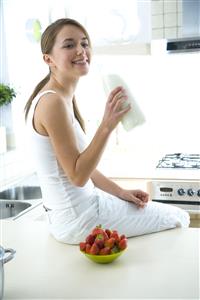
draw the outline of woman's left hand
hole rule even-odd
[[[138,207],[139,208],[144,208],[149,200],[149,194],[143,191],[138,189],[134,190],[130,190],[122,189],[121,194],[120,192],[120,197],[121,199],[135,203]]]

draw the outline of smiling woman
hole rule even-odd
[[[106,145],[113,131],[122,119],[124,115],[130,111],[130,105],[124,105],[127,100],[127,94],[125,88],[121,86],[117,86],[109,93],[102,119],[91,141],[88,144],[84,130],[84,123],[76,106],[75,97],[76,88],[80,78],[88,73],[91,60],[91,42],[88,34],[81,24],[73,19],[60,19],[49,25],[42,35],[41,44],[43,58],[49,69],[49,74],[37,85],[26,106],[25,111],[30,137],[30,149],[33,155],[41,187],[44,207],[49,217],[49,224],[52,235],[59,241],[74,244],[79,243],[99,223],[105,228],[115,229],[119,232],[123,232],[127,237],[159,231],[179,226],[188,227],[189,217],[187,213],[177,208],[156,203],[148,202],[149,196],[146,192],[136,189],[124,189],[103,175],[97,169]]]
[[[91,44],[90,39],[87,33],[81,24],[73,20],[67,19],[61,19],[54,23],[55,27],[53,31],[53,26],[47,28],[43,35],[43,38],[41,42],[41,46],[44,60],[50,68],[50,72],[38,85],[27,103],[25,111],[27,116],[32,101],[39,91],[42,91],[42,87],[48,82],[51,74],[54,76],[53,73],[55,69],[55,59],[57,63],[57,67],[63,69],[66,65],[72,68],[72,64],[76,61],[73,52],[77,45],[77,40],[80,45],[80,49],[78,47],[78,51],[82,48],[90,48]],[[84,129],[83,121],[76,104],[75,98],[73,98],[73,102],[74,112],[76,117],[80,123],[82,128]],[[81,28],[78,31],[77,29],[76,40],[71,38],[70,33],[72,35],[74,26],[78,29]],[[87,67],[89,60],[89,54],[87,58],[86,58],[84,53],[84,57],[80,59],[84,62],[83,66]],[[67,28],[68,31],[67,34],[68,37],[66,39],[66,26],[63,25],[68,25]],[[49,30],[51,33],[51,42],[49,42]],[[80,60],[78,53],[76,60]],[[57,32],[60,28],[60,31],[57,37]],[[58,50],[55,54],[55,47]],[[70,28],[72,31],[72,33],[70,32]],[[86,72],[88,71],[86,68]]]
[[[90,56],[90,48],[89,37],[86,37],[81,30],[77,30],[74,33],[74,25],[69,25],[62,28],[55,39],[55,43],[50,53],[46,52],[43,56],[44,60],[51,68],[51,73],[55,72],[55,63],[57,68],[62,68],[65,73],[65,70],[70,71],[71,69],[71,75],[69,71],[68,73],[71,77],[76,69],[74,69],[74,65],[83,68],[78,68],[77,71],[78,72],[75,76],[80,76],[79,71],[83,72],[82,75],[87,74],[89,70]]]

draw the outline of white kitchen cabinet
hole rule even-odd
[[[150,43],[151,37],[151,0],[142,1],[138,0],[134,1],[130,0],[102,0],[100,4],[92,0],[84,0],[86,1],[78,0],[62,0],[61,5],[63,8],[63,14],[67,17],[73,18],[79,21],[86,28],[90,35],[95,55],[96,54],[110,54],[110,46],[111,48],[111,53],[122,54],[145,54],[149,54],[149,49],[138,47],[134,48],[133,45],[137,44],[141,45],[142,44]],[[57,19],[61,12],[58,12],[57,1],[50,0],[51,4],[50,11],[51,21]]]
[[[109,45],[116,45],[135,42],[149,42],[151,37],[150,26],[151,19],[150,16],[151,0],[142,1],[136,0],[137,1],[127,0],[102,0],[100,5],[92,0],[85,0],[84,2],[81,0],[71,0],[69,1],[65,1],[65,7],[67,15],[76,19],[82,23],[87,29],[91,36],[94,48]]]

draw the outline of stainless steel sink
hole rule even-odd
[[[42,198],[41,189],[39,186],[16,186],[9,189],[0,192],[0,199],[7,200],[25,200],[38,199]]]
[[[12,217],[16,216],[26,209],[31,207],[31,205],[32,204],[19,201],[14,201],[16,200],[10,201],[4,200],[0,200],[0,219],[3,219]]]
[[[0,219],[12,218],[14,220],[29,212],[31,210],[42,204],[42,196],[41,189],[39,185],[39,181],[36,174],[33,174],[27,177],[20,180],[15,184],[4,190],[0,192]]]

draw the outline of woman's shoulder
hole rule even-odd
[[[56,91],[49,89],[45,89],[43,90],[44,89],[40,90],[36,97],[38,100],[42,98],[52,97],[53,95],[53,99],[55,96],[56,98],[59,97],[58,93]]]
[[[54,91],[50,90],[45,90],[40,92],[40,98],[37,107],[37,112],[46,119],[50,119],[52,123],[52,119],[57,120],[61,119],[68,117],[69,113],[69,110],[65,100],[60,94]]]
[[[59,105],[59,102],[61,106],[62,105],[64,104],[63,100],[60,94],[53,90],[41,90],[36,97],[37,97],[37,99],[43,107],[44,106],[50,106]]]
[[[53,94],[57,94],[57,93],[54,89],[44,88],[46,89],[41,89],[38,94],[38,95]]]

